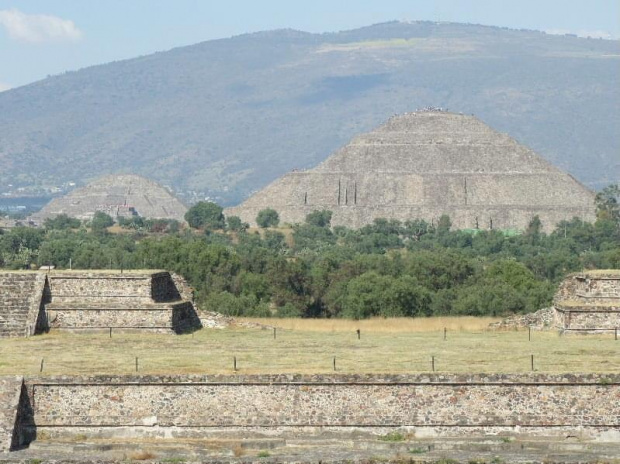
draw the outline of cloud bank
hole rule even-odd
[[[56,16],[39,14],[36,15],[26,14],[16,9],[9,9],[7,10],[0,10],[0,25],[5,28],[10,38],[17,41],[32,43],[38,43],[52,41],[72,41],[79,40],[82,36],[82,31],[77,27],[73,21],[60,18]]]

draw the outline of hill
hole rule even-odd
[[[124,61],[114,62],[52,77],[36,83],[0,93],[0,186],[57,185],[68,180],[84,183],[105,173],[137,173],[171,186],[186,198],[210,196],[225,204],[234,204],[291,169],[313,167],[355,135],[371,129],[390,116],[430,105],[474,115],[501,132],[506,132],[591,187],[600,187],[620,180],[620,112],[620,41],[597,40],[475,25],[423,22],[392,22],[339,33],[313,34],[289,30],[264,32],[211,41]]]

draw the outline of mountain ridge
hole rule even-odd
[[[187,200],[208,196],[226,204],[234,204],[291,169],[313,167],[355,135],[370,129],[391,115],[431,105],[476,115],[498,130],[509,134],[591,187],[597,188],[620,179],[620,137],[614,129],[620,125],[619,67],[620,41],[576,38],[488,26],[425,22],[389,22],[343,32],[317,34],[287,29],[246,34],[194,44],[131,59],[88,67],[0,93],[0,190],[10,183],[17,185],[53,185],[67,181],[83,183],[107,173],[137,173],[172,187]]]

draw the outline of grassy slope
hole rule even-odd
[[[431,356],[435,356],[436,368],[439,372],[530,372],[530,355],[534,354],[536,371],[543,372],[616,372],[620,369],[620,342],[608,335],[562,337],[552,332],[534,332],[530,342],[526,331],[497,332],[484,330],[489,321],[457,318],[438,320],[431,319],[362,321],[359,325],[350,320],[331,325],[323,321],[274,321],[297,330],[279,328],[275,341],[271,329],[241,329],[203,330],[192,336],[114,334],[111,340],[107,334],[90,335],[56,334],[20,339],[0,340],[0,375],[17,374],[38,374],[41,358],[45,358],[44,374],[131,374],[135,372],[135,356],[139,358],[140,374],[168,373],[232,373],[233,356],[236,356],[240,373],[333,373],[332,361],[335,356],[339,373],[391,373],[430,372]],[[356,338],[355,327],[361,327],[361,341]],[[443,339],[443,326],[448,327],[447,340]]]

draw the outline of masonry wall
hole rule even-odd
[[[151,274],[138,274],[102,273],[91,273],[83,272],[63,272],[49,275],[49,279],[53,303],[62,302],[82,301],[90,299],[124,302],[128,299],[145,303],[152,302],[152,293]]]
[[[35,426],[78,428],[153,426],[168,427],[375,427],[410,426],[446,428],[491,427],[530,427],[539,428],[570,427],[609,429],[620,429],[620,375],[534,375],[415,375],[379,376],[368,375],[334,376],[197,376],[163,377],[156,376],[28,379],[27,383]]]
[[[554,325],[564,331],[608,331],[620,329],[620,272],[616,270],[602,270],[570,275],[561,283],[554,299],[555,314],[554,319]]]

